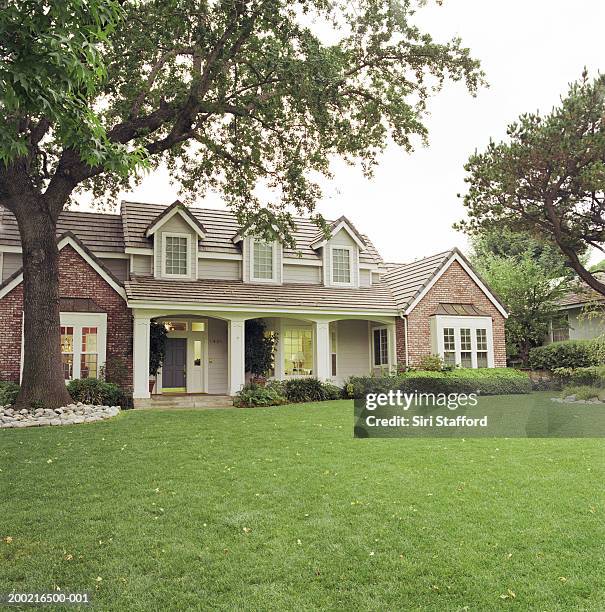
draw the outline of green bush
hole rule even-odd
[[[479,369],[458,369],[451,371],[436,372],[430,371],[417,371],[409,372],[390,377],[351,377],[345,382],[344,391],[346,396],[355,399],[361,399],[368,393],[385,393],[392,389],[410,393],[416,391],[420,392],[445,393],[479,393],[483,395],[521,394],[531,392],[531,383],[527,374],[517,370],[502,368],[481,368]]]
[[[534,369],[554,370],[556,368],[580,368],[603,365],[605,364],[605,342],[598,340],[575,340],[556,342],[543,346],[531,349],[529,356],[529,366]]]
[[[427,371],[444,371],[454,369],[450,366],[446,366],[441,356],[437,355],[426,355],[422,357],[422,358],[418,367],[418,370]]]
[[[288,402],[294,403],[320,401],[325,401],[341,398],[341,389],[330,383],[324,383],[315,378],[299,378],[297,379],[290,379],[282,382],[282,386],[283,392]]]
[[[575,394],[577,400],[590,400],[596,398],[602,401],[605,401],[605,390],[592,386],[583,385],[581,386],[575,386],[571,385],[564,388],[561,394],[564,398]]]
[[[83,404],[118,406],[125,396],[121,389],[115,383],[108,383],[96,378],[87,378],[85,379],[75,379],[70,381],[67,386],[68,391],[74,402],[82,402]]]
[[[21,387],[16,383],[12,382],[0,382],[0,406],[14,405],[15,401]]]
[[[553,369],[553,374],[560,385],[564,387],[569,385],[580,386],[586,386],[605,387],[605,368],[601,367],[592,366],[584,368],[557,368]]]
[[[241,407],[256,407],[280,405],[286,403],[286,398],[273,386],[262,386],[255,383],[251,383],[244,386],[237,394],[234,400],[234,406]]]

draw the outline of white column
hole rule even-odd
[[[242,318],[228,321],[228,358],[229,368],[228,372],[229,386],[229,394],[234,395],[245,385],[245,322]]]
[[[133,347],[133,397],[136,399],[146,399],[150,397],[149,386],[149,362],[150,340],[150,316],[135,316],[134,320]]]
[[[329,322],[323,321],[315,322],[315,331],[314,335],[315,343],[315,375],[320,380],[329,380],[331,371],[330,364],[330,343]]]
[[[396,329],[396,323],[392,323],[387,325],[387,336],[389,359],[389,363],[390,369],[396,371],[397,363],[397,352]]]

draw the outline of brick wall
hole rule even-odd
[[[123,298],[69,245],[60,250],[60,297],[91,298],[103,310],[107,313],[107,358],[120,357],[128,367],[129,375],[128,385],[132,386],[132,337],[133,331],[132,316]],[[0,380],[19,380],[20,372],[20,363],[23,287],[20,285],[0,300],[0,320],[3,324],[0,336]]]
[[[506,367],[506,356],[504,326],[505,319],[483,292],[462,267],[458,262],[453,262],[447,270],[431,288],[410,314],[408,318],[408,327],[409,359],[410,365],[417,365],[423,356],[431,354],[430,318],[439,303],[470,303],[492,316],[495,367]],[[405,333],[403,320],[399,319],[397,323],[397,356],[399,365],[405,364]]]

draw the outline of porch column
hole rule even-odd
[[[229,394],[234,395],[244,386],[245,382],[245,320],[241,319],[233,319],[228,322],[228,358],[229,368],[228,372],[229,386]]]
[[[137,316],[135,313],[133,329],[133,399],[145,399],[150,398],[149,385],[149,362],[150,340],[150,316]]]
[[[391,323],[387,325],[388,348],[389,358],[389,363],[390,369],[396,370],[397,364],[397,348],[396,327],[396,323]]]
[[[329,379],[331,371],[330,364],[330,343],[329,322],[319,321],[315,323],[315,374],[318,379],[324,381]]]

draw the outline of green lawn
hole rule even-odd
[[[81,426],[0,431],[0,590],[91,591],[95,610],[265,609],[394,610],[603,610],[605,604],[603,573],[605,558],[605,456],[603,439],[352,439],[352,402],[344,401],[263,409],[238,409],[199,411],[130,411],[109,422]],[[519,396],[488,399],[505,406],[528,399]]]

